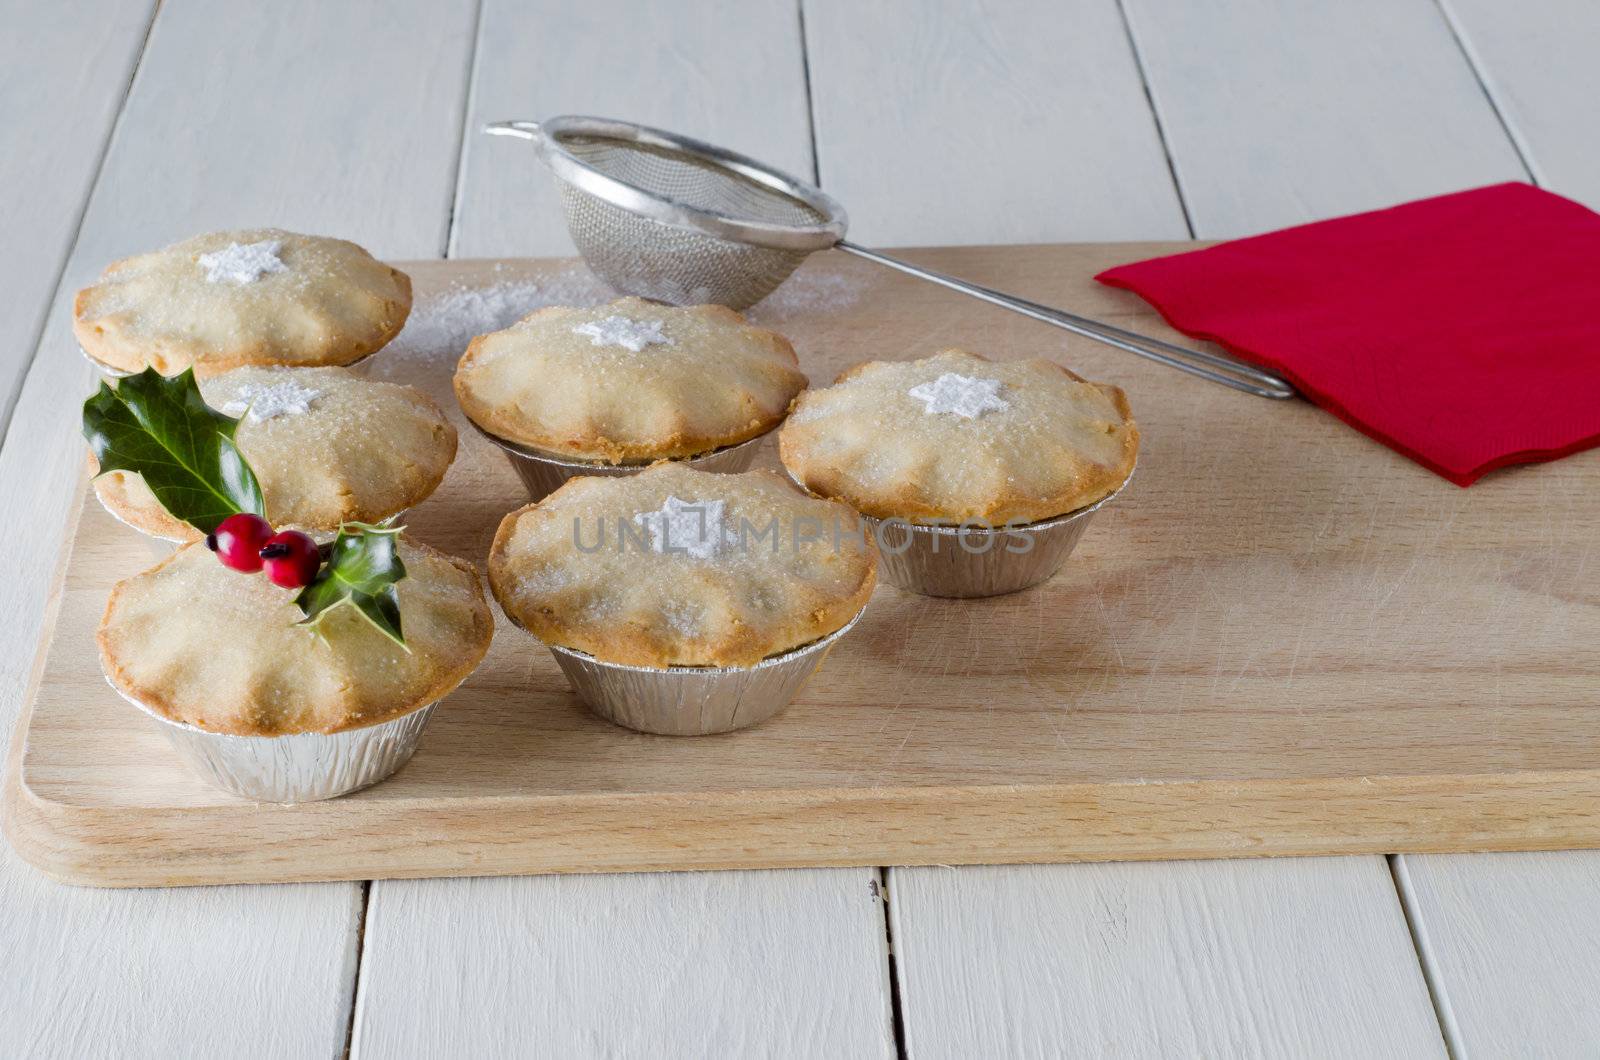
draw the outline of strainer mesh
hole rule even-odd
[[[757,246],[673,226],[631,212],[566,183],[560,184],[568,227],[580,252],[595,274],[619,291],[680,305],[714,303],[742,310],[771,292],[803,261],[809,252]],[[657,196],[737,221],[809,226],[827,219],[810,205],[721,166],[672,149],[598,136],[569,134],[559,137],[559,146],[588,167]]]

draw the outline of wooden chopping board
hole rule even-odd
[[[1468,491],[1448,484],[1302,402],[1277,403],[1232,392],[852,259],[820,254],[753,316],[791,336],[818,385],[858,359],[911,358],[954,344],[1003,358],[1043,355],[1126,388],[1145,437],[1137,479],[1093,524],[1064,571],[1044,588],[992,600],[944,602],[881,587],[864,617],[790,709],[753,731],[695,739],[635,735],[586,713],[540,644],[501,619],[489,659],[436,715],[411,763],[391,780],[354,796],[295,808],[253,804],[209,789],[170,752],[157,726],[112,694],[100,675],[92,637],[110,585],[150,562],[140,540],[89,501],[66,549],[57,607],[6,775],[4,827],[22,856],[63,881],[116,886],[761,866],[1015,862],[1600,846],[1600,452],[1493,475]],[[400,346],[378,354],[373,374],[425,386],[459,419],[447,382],[460,345],[429,306],[592,300],[601,293],[571,262],[411,262],[419,306]],[[1090,277],[1108,265],[1193,245],[1118,245],[937,249],[908,256],[946,272],[1163,336],[1174,334],[1130,294],[1099,288]],[[462,425],[460,454],[442,489],[408,518],[414,535],[482,565],[498,518],[524,499],[502,456]]]

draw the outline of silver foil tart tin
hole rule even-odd
[[[776,715],[793,700],[810,676],[819,668],[834,644],[859,621],[862,610],[849,623],[823,638],[746,667],[642,667],[605,662],[583,652],[554,645],[548,646],[576,693],[595,714],[618,725],[641,732],[663,735],[690,736],[728,732],[756,725]]]
[[[118,689],[123,698],[160,723],[161,729],[184,762],[211,785],[238,796],[262,802],[293,804],[329,799],[376,784],[396,772],[410,757],[437,704],[428,704],[390,721],[336,733],[304,733],[274,736],[252,736],[214,733],[167,718]]]
[[[373,377],[374,358],[388,346],[385,346],[371,352],[345,365],[341,366],[362,378],[369,378]]]
[[[181,540],[157,536],[135,526],[102,502],[101,508],[116,521],[139,536],[144,542],[152,559],[159,562],[169,557],[178,548],[187,542]]]
[[[128,377],[134,373],[114,368],[99,361],[80,346],[80,352],[93,368],[103,377],[114,380]]]
[[[863,516],[878,547],[880,580],[909,591],[935,597],[975,598],[1007,594],[1035,586],[1051,578],[1061,567],[1085,532],[1092,516],[1126,488],[1127,479],[1118,489],[1095,503],[1051,519],[1009,527],[995,528],[923,525],[899,520],[881,520]]]
[[[474,429],[505,452],[511,465],[525,484],[532,502],[540,501],[575,476],[626,476],[636,474],[648,467],[649,463],[623,464],[567,460],[510,442],[486,431],[473,422]],[[741,472],[749,468],[766,433],[747,441],[723,447],[701,455],[672,461],[703,471],[725,473]]]
[[[175,539],[161,537],[140,532],[150,556],[154,561],[158,563],[168,558],[179,548],[188,542]]]

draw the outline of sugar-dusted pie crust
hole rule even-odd
[[[970,521],[999,525],[1039,521],[1089,505],[1117,490],[1133,471],[1140,437],[1123,391],[1114,386],[1091,383],[1046,359],[997,363],[961,349],[947,349],[927,358],[908,362],[863,362],[843,372],[834,386],[802,393],[779,435],[780,457],[792,477],[815,495],[845,501],[867,515],[931,524]],[[911,393],[931,394],[943,375],[962,376],[977,394],[994,392],[988,401],[978,397],[969,417]]]
[[[103,670],[117,689],[156,713],[215,733],[268,736],[307,732],[331,733],[384,722],[441,698],[468,676],[488,650],[494,623],[477,574],[471,565],[404,538],[399,551],[408,573],[396,586],[408,650],[395,644],[347,605],[330,612],[321,621],[323,636],[297,623],[303,617],[294,602],[296,591],[273,586],[264,576],[230,571],[200,544],[189,544],[155,567],[115,585],[97,633]]]
[[[804,496],[770,470],[718,475],[664,462],[631,477],[577,477],[543,500],[506,515],[493,542],[489,564],[490,587],[510,618],[545,642],[587,652],[604,661],[641,666],[743,666],[813,641],[845,626],[865,605],[876,583],[876,550],[856,513],[843,505]],[[655,551],[651,515],[682,504],[713,514],[720,503],[724,536],[718,549],[699,556],[682,549],[676,529],[664,542],[667,550]],[[681,545],[693,546],[699,525],[713,526],[712,515],[691,516]]]
[[[499,438],[569,459],[624,463],[693,456],[762,435],[781,421],[793,397],[807,385],[791,344],[779,334],[749,325],[741,314],[721,306],[669,307],[629,297],[591,308],[552,307],[536,311],[509,328],[475,338],[459,362],[454,387],[463,410],[480,427]],[[635,327],[634,349],[623,343],[606,343],[604,327],[620,318]]]
[[[200,376],[244,365],[347,365],[383,347],[402,330],[412,301],[410,279],[349,241],[271,229],[213,232],[111,264],[97,282],[77,292],[73,331],[86,354],[116,371],[136,372],[152,366],[167,376],[192,366]],[[243,246],[276,242],[282,268],[242,283],[210,280],[201,258],[227,250],[231,243]]]
[[[246,367],[200,381],[201,392],[209,406],[242,418],[234,439],[262,487],[268,518],[275,524],[330,530],[347,521],[376,522],[423,501],[436,489],[455,457],[457,434],[435,402],[414,387],[362,378],[343,368]],[[167,514],[139,474],[112,470],[92,482],[97,496],[115,517],[141,531],[176,541],[199,538],[199,531]],[[261,417],[274,400],[296,404],[300,406],[289,412]],[[245,411],[253,400],[257,410]]]

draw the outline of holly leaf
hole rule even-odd
[[[295,600],[306,617],[298,624],[315,627],[334,609],[342,605],[350,605],[389,638],[405,648],[396,584],[407,575],[398,553],[397,541],[401,528],[393,525],[392,520],[380,525],[357,523],[343,524],[329,550],[327,558],[311,583],[302,590]]]
[[[82,428],[103,472],[120,470],[139,474],[168,513],[208,534],[226,517],[243,511],[264,516],[264,499],[257,479],[233,441],[239,421],[206,405],[191,370],[167,379],[151,368],[120,380],[115,387],[106,382],[84,403]]]

